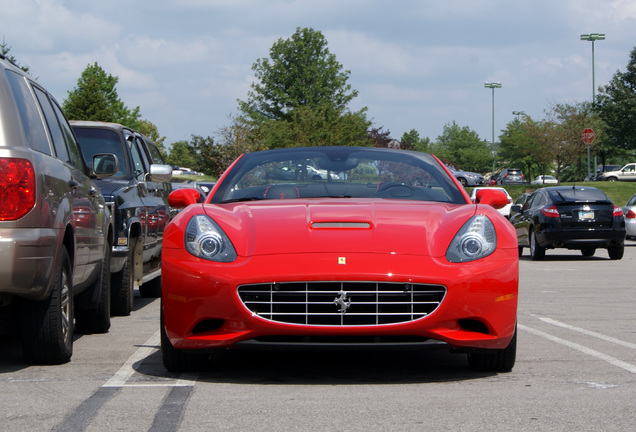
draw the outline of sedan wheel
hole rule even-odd
[[[596,249],[594,248],[585,248],[581,250],[582,255],[585,257],[590,257],[594,256]]]
[[[615,260],[621,260],[624,254],[624,245],[620,245],[618,246],[613,246],[609,248],[608,247],[608,252],[610,259]]]
[[[535,232],[532,229],[530,232],[530,253],[532,260],[538,261],[544,259],[546,249],[540,246],[537,241]]]

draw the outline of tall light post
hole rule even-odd
[[[523,111],[512,111],[512,114],[517,116],[517,120],[520,120],[520,116],[527,114]]]
[[[595,102],[595,78],[594,55],[594,42],[597,40],[605,40],[605,34],[595,33],[588,34],[582,34],[580,37],[581,40],[586,41],[592,41],[592,106]],[[590,146],[588,143],[587,147],[588,169],[588,178],[591,174],[590,155]]]
[[[502,84],[498,82],[496,83],[492,83],[486,82],[484,86],[488,88],[492,89],[492,133],[491,150],[493,159],[492,172],[493,177],[495,173],[495,131],[494,110],[495,92],[494,92],[496,88],[501,88]]]

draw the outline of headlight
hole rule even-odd
[[[232,244],[227,236],[215,221],[205,215],[195,215],[189,222],[186,228],[185,237],[185,247],[188,252],[200,258],[218,262],[232,262],[238,257]]]
[[[447,260],[451,262],[465,262],[477,260],[487,256],[494,252],[496,248],[496,234],[493,223],[485,216],[481,215],[474,216],[465,223],[453,239],[447,251],[446,256]]]

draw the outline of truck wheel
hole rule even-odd
[[[115,316],[126,316],[130,314],[133,308],[134,271],[134,254],[136,243],[136,239],[131,239],[129,246],[129,252],[122,270],[111,275],[111,313]]]
[[[76,312],[76,330],[80,333],[107,333],[111,324],[110,318],[111,310],[110,264],[111,250],[109,245],[101,264],[101,269],[97,278],[89,290],[95,290],[99,291],[99,300],[97,306],[92,309],[78,309]]]
[[[147,298],[157,298],[161,296],[161,276],[159,276],[147,282],[142,284],[139,288],[139,292],[142,297]]]
[[[40,301],[25,301],[22,305],[20,321],[20,333],[24,357],[27,362],[38,364],[62,364],[70,361],[73,348],[73,319],[74,312],[73,301],[71,264],[69,256],[65,248],[62,248],[60,262],[57,270],[51,295],[47,299]]]

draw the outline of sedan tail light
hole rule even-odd
[[[542,212],[546,217],[557,218],[559,217],[559,213],[555,205],[551,206],[549,206],[542,209]]]
[[[636,214],[633,210],[629,210],[625,215],[625,218],[629,219],[633,219],[636,218]]]
[[[613,213],[613,217],[618,217],[623,216],[623,213],[622,208],[618,207],[619,206],[614,205]]]
[[[2,205],[0,209],[0,220],[6,221],[11,220],[16,220],[27,214],[35,205],[36,188],[35,173],[33,166],[29,160],[17,158],[0,158],[0,201]]]

